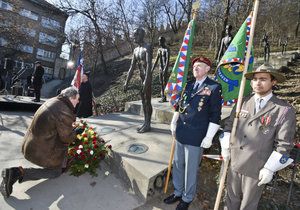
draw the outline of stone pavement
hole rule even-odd
[[[12,209],[29,210],[57,209],[70,210],[80,210],[85,209],[92,210],[96,209],[111,210],[132,210],[130,209],[140,210],[144,209],[149,210],[170,210],[176,208],[176,204],[170,205],[165,205],[161,200],[166,196],[160,192],[156,192],[155,196],[145,203],[136,196],[130,186],[124,184],[123,180],[116,174],[103,162],[98,172],[98,177],[92,177],[89,175],[85,175],[78,177],[71,176],[64,174],[59,178],[51,180],[42,180],[25,182],[20,184],[16,183],[12,194],[10,198],[3,198],[0,194],[0,210],[8,210]],[[26,130],[32,119],[33,113],[25,112],[2,112],[0,114],[0,170],[7,167],[17,166],[21,165],[27,167],[37,167],[25,160],[21,152],[21,146]],[[136,128],[144,119],[140,116],[127,116],[129,113],[119,114],[115,114],[108,120],[109,116],[101,116],[96,118],[92,117],[87,120],[96,127],[110,126],[115,127],[123,132],[125,129],[127,133],[137,137]],[[168,125],[164,125],[157,123],[153,123],[153,127],[158,127],[162,129],[155,129],[151,135],[159,135],[156,131],[168,133]],[[197,210],[202,209],[195,204],[199,202],[193,202],[189,210]],[[113,123],[117,115],[124,120]],[[111,173],[107,176],[104,174],[107,170]],[[107,140],[103,132],[103,138]],[[167,163],[168,160],[162,160]],[[166,142],[167,146],[170,143]]]

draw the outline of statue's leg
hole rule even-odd
[[[166,101],[166,98],[164,92],[164,85],[165,87],[164,79],[164,75],[162,70],[160,70],[160,75],[159,76],[161,87],[161,100],[158,102],[162,103]]]
[[[144,114],[144,120],[143,124],[137,128],[138,133],[142,128],[143,130],[143,128],[145,125],[146,120],[145,119],[146,118],[145,115],[145,108],[146,110],[145,105],[145,99],[146,101],[145,96],[142,90],[140,90],[140,94],[142,102],[142,106]]]
[[[147,132],[151,130],[151,119],[152,113],[151,96],[151,85],[149,85],[149,86],[145,88],[145,92],[143,98],[144,98],[144,102],[143,106],[144,110],[144,125],[138,131],[138,133],[142,133]]]

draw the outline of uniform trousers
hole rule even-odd
[[[227,186],[226,205],[223,210],[257,210],[258,204],[259,201],[263,191],[264,185],[260,186],[257,186],[259,180],[241,174],[233,170],[231,166],[228,170],[227,182]]]
[[[197,181],[197,173],[203,152],[203,148],[184,144],[182,144],[176,141],[175,147],[173,167],[173,184],[175,189],[174,194],[177,196],[182,196],[182,200],[189,203],[194,199],[196,193]]]

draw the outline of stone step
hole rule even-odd
[[[174,112],[170,105],[170,103],[168,102],[161,103],[159,102],[160,98],[153,98],[151,101],[152,106],[153,110],[152,116],[152,120],[162,123],[166,124],[170,124]],[[126,102],[125,107],[125,112],[142,116],[144,116],[142,107],[142,103],[140,99],[139,101],[136,101]],[[229,116],[231,111],[232,107],[228,106],[224,106],[223,108],[222,106],[222,114],[221,119],[224,119]]]

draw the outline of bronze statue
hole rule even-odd
[[[152,74],[157,64],[158,60],[160,61],[160,72],[159,76],[161,85],[161,97],[162,97],[160,101],[158,101],[162,103],[167,101],[166,98],[166,96],[164,92],[165,87],[168,81],[168,70],[170,55],[170,51],[168,47],[167,47],[165,43],[166,41],[164,37],[162,36],[160,36],[158,40],[159,40],[160,49],[158,47],[157,54],[152,70]]]
[[[217,60],[217,62],[220,62],[221,59],[224,54],[229,46],[233,38],[231,33],[232,27],[231,25],[226,25],[225,32],[225,37],[223,37],[221,41],[221,45],[219,49]]]
[[[282,54],[281,52],[282,56],[286,51],[286,49],[288,42],[287,37],[284,41],[280,41],[280,45],[282,48]]]
[[[151,102],[152,82],[152,51],[150,45],[144,42],[145,31],[141,28],[137,28],[134,33],[134,41],[138,46],[134,50],[131,65],[128,71],[126,81],[124,85],[124,90],[126,93],[128,86],[129,81],[132,77],[134,69],[138,66],[142,85],[140,92],[143,107],[144,115],[144,122],[142,126],[137,129],[139,133],[143,133],[151,130],[151,125],[150,127],[151,122],[152,108]]]
[[[269,63],[270,51],[270,46],[268,40],[269,37],[268,36],[266,32],[265,32],[263,37],[262,40],[264,48],[264,61],[265,63]]]

